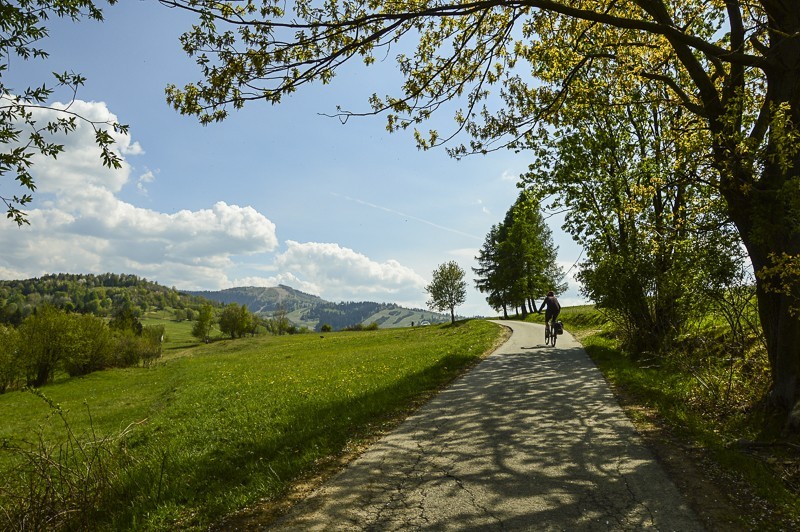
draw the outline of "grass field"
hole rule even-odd
[[[180,321],[176,321],[171,313],[163,312],[150,312],[140,320],[143,326],[154,325],[163,325],[165,328],[165,341],[163,345],[165,353],[174,352],[198,345],[200,343],[197,338],[193,337],[191,333],[194,322],[186,320]],[[214,333],[220,334],[218,330]]]
[[[78,493],[70,496],[90,501],[89,507],[74,509],[69,526],[80,529],[81,523],[92,522],[109,529],[204,529],[227,514],[255,501],[280,497],[295,478],[315,472],[348,447],[377,433],[485,354],[501,335],[501,327],[478,319],[449,326],[237,339],[168,350],[166,358],[152,367],[105,371],[43,387],[40,391],[63,411],[69,430],[53,407],[31,392],[16,392],[0,395],[0,440],[7,441],[0,453],[0,475],[7,489],[25,490],[25,479],[11,466],[38,470],[52,456],[71,462],[63,453],[75,448],[68,431],[80,442],[77,462],[86,457],[87,442],[101,440],[101,436],[118,434],[134,423],[124,438],[102,440],[105,476],[99,479],[78,466],[46,474],[70,476],[64,484],[76,486]],[[177,346],[192,343],[188,337],[166,320],[167,335]],[[0,480],[0,504],[19,511],[25,501],[14,501]],[[10,452],[19,445],[31,453]]]

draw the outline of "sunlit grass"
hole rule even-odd
[[[115,485],[116,491],[99,513],[110,528],[204,528],[226,514],[258,500],[279,497],[297,477],[314,471],[353,443],[371,436],[480,358],[500,336],[501,328],[482,320],[451,325],[361,332],[249,338],[203,344],[149,368],[106,371],[42,388],[43,393],[63,407],[74,433],[87,434],[91,415],[96,433],[117,433],[132,423],[139,423],[119,448],[126,464]],[[0,396],[0,438],[21,438],[42,428],[43,438],[56,442],[62,429],[57,422],[45,422],[49,410],[42,400],[28,393],[16,392]]]
[[[140,320],[143,326],[154,325],[163,325],[165,328],[165,340],[163,346],[164,352],[167,353],[195,346],[201,342],[191,334],[194,322],[188,320],[176,321],[171,313],[163,311],[149,313]]]

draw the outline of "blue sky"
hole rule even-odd
[[[470,288],[466,304],[456,310],[463,315],[493,314],[472,282],[473,259],[492,224],[499,223],[518,195],[517,177],[531,161],[527,155],[504,151],[455,161],[441,149],[419,152],[410,134],[387,134],[383,117],[354,118],[345,123],[321,115],[334,112],[337,105],[356,111],[365,110],[370,93],[388,94],[400,81],[391,61],[370,68],[352,64],[328,86],[310,86],[275,106],[255,101],[223,122],[203,127],[194,118],[180,116],[165,103],[164,88],[169,83],[180,85],[199,77],[195,63],[181,51],[177,37],[192,24],[190,17],[152,1],[127,2],[106,9],[104,23],[53,21],[50,38],[41,45],[51,53],[48,61],[13,61],[3,81],[15,89],[42,83],[51,71],[78,71],[88,79],[72,109],[103,120],[111,115],[130,126],[129,137],[118,136],[117,149],[125,163],[119,172],[100,168],[90,129],[84,126],[64,140],[67,150],[57,161],[37,159],[34,172],[38,188],[34,205],[29,209],[31,226],[20,229],[10,223],[0,224],[0,278],[15,279],[57,272],[86,273],[132,273],[178,289],[216,290],[236,286],[273,286],[280,283],[335,301],[373,300],[425,307],[425,288],[436,265],[454,259],[466,270]],[[551,224],[565,270],[579,258],[580,250],[552,219]],[[444,112],[430,126],[447,132],[452,126],[451,114]],[[581,301],[572,279],[562,302],[568,304]],[[53,101],[68,102],[69,95],[61,92]],[[2,193],[11,193],[6,181]]]

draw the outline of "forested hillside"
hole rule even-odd
[[[64,310],[103,316],[110,316],[114,309],[126,306],[143,311],[170,307],[176,309],[197,308],[205,302],[202,298],[179,292],[174,288],[169,288],[143,278],[127,274],[106,273],[98,275],[90,274],[71,274],[59,273],[23,280],[0,281],[0,323],[18,325],[38,307],[48,304]]]
[[[240,287],[227,289],[219,291],[187,291],[183,293],[226,304],[235,303],[242,305],[246,305],[250,311],[255,313],[270,314],[279,309],[283,310],[289,313],[300,309],[311,308],[315,306],[328,303],[317,296],[308,294],[284,285],[280,285],[276,287]]]
[[[423,322],[438,323],[446,321],[446,316],[426,310],[404,308],[392,303],[358,302],[346,302],[334,303],[283,285],[275,287],[242,287],[216,291],[180,291],[134,275],[110,273],[98,274],[71,274],[59,273],[23,280],[0,281],[0,323],[17,326],[37,308],[48,304],[59,309],[110,318],[118,308],[130,308],[134,313],[142,314],[150,310],[168,309],[189,318],[207,301],[219,305],[235,303],[262,317],[271,317],[278,313],[285,315],[295,326],[318,330],[325,323],[335,330],[362,324],[377,323],[379,327],[404,327]]]

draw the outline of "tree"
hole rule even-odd
[[[494,310],[502,309],[504,318],[508,320],[508,309],[509,299],[507,295],[508,286],[503,276],[505,272],[501,265],[500,248],[500,229],[499,225],[493,225],[487,235],[476,259],[478,267],[473,268],[473,272],[476,276],[475,285],[480,292],[487,294],[486,301]]]
[[[65,371],[71,376],[85,375],[95,371],[101,370],[109,366],[113,358],[114,341],[112,332],[103,319],[88,314],[84,315],[73,314],[69,316],[69,321],[74,332],[75,348],[62,354],[62,365]]]
[[[87,80],[75,72],[53,73],[55,85],[38,82],[26,88],[8,86],[6,75],[14,59],[25,60],[48,57],[47,51],[37,45],[49,35],[45,22],[53,17],[69,18],[75,21],[86,18],[102,21],[103,15],[96,2],[88,0],[19,0],[15,2],[4,2],[2,6],[2,21],[0,25],[0,71],[0,179],[11,175],[23,190],[19,195],[4,188],[0,193],[0,199],[5,205],[8,218],[20,225],[29,223],[23,208],[32,201],[36,185],[32,172],[33,156],[37,154],[55,158],[64,151],[64,145],[53,139],[54,135],[71,133],[77,129],[79,121],[94,128],[96,145],[100,148],[102,164],[110,168],[121,168],[121,159],[113,149],[114,140],[109,131],[127,133],[128,126],[113,122],[99,122],[90,120],[71,110],[69,104],[57,109],[47,103],[57,88],[64,88],[74,101],[78,90]],[[54,113],[55,119],[43,119],[41,113],[46,110]],[[107,0],[108,4],[114,4],[117,0]]]
[[[559,294],[566,290],[567,286],[563,281],[564,273],[557,263],[557,248],[553,243],[552,232],[545,222],[538,203],[528,191],[523,191],[507,213],[502,226],[506,229],[504,241],[500,242],[502,267],[507,270],[504,277],[511,282],[510,286],[513,304],[521,309],[523,316],[527,314],[528,310],[534,311],[536,304],[535,300],[544,297],[550,289]]]
[[[28,386],[38,387],[49,383],[64,358],[71,358],[75,351],[76,335],[68,317],[64,312],[49,305],[39,308],[22,323],[18,330],[18,342],[19,355]]]
[[[283,304],[278,304],[271,317],[265,322],[266,329],[272,334],[277,336],[285,334],[290,331],[292,325],[288,317],[288,313]]]
[[[210,334],[213,323],[213,307],[209,304],[205,304],[200,309],[192,329],[192,335],[202,341],[207,343],[209,342]]]
[[[551,231],[545,222],[538,204],[529,192],[523,190],[515,203],[507,212],[503,222],[490,230],[477,257],[478,267],[474,269],[476,289],[488,294],[486,302],[496,310],[503,309],[504,317],[508,318],[507,307],[511,305],[520,309],[523,315],[535,310],[536,300],[551,290],[561,294],[568,287],[563,281],[564,273],[557,263],[557,248],[553,243]]]
[[[451,323],[455,324],[455,315],[454,311],[455,307],[465,302],[466,298],[466,290],[465,271],[454,261],[450,261],[440,265],[433,271],[431,283],[424,288],[431,298],[427,303],[428,307],[433,310],[440,311],[449,310],[451,317]]]
[[[622,337],[631,353],[662,352],[696,318],[698,292],[708,293],[707,286],[713,285],[726,292],[741,267],[740,241],[709,184],[714,177],[707,160],[688,144],[684,133],[698,127],[697,119],[668,106],[654,93],[659,87],[646,83],[636,89],[637,98],[621,106],[603,106],[602,102],[623,100],[626,95],[617,94],[606,72],[591,72],[596,105],[579,105],[563,112],[560,130],[539,143],[540,156],[523,180],[536,197],[550,197],[550,208],[567,212],[564,227],[584,248],[586,259],[578,276],[584,291],[598,306],[607,310],[621,331]]]
[[[121,332],[129,332],[137,336],[141,335],[143,327],[138,317],[137,312],[130,303],[130,301],[124,301],[114,312],[114,314],[108,324],[111,329]]]
[[[16,387],[21,376],[20,360],[18,354],[18,346],[17,330],[13,328],[0,325],[0,394],[4,393],[9,389]]]
[[[251,0],[243,4],[205,0],[161,0],[164,5],[196,11],[200,22],[183,36],[184,51],[195,57],[205,80],[182,88],[168,86],[168,101],[181,112],[196,115],[205,123],[226,118],[229,108],[239,109],[248,101],[261,99],[274,103],[311,81],[329,82],[341,65],[358,57],[369,65],[406,37],[417,40],[414,52],[395,56],[404,79],[399,95],[370,98],[371,111],[387,113],[389,131],[412,129],[422,149],[441,144],[453,136],[416,129],[447,101],[463,96],[465,108],[455,111],[456,129],[471,134],[471,142],[450,149],[454,156],[500,148],[527,149],[560,124],[560,113],[594,91],[579,74],[600,69],[609,73],[620,91],[654,81],[662,90],[658,97],[698,120],[699,128],[685,132],[689,143],[701,149],[697,157],[708,157],[716,176],[709,185],[720,196],[747,250],[756,274],[758,306],[772,372],[771,404],[789,410],[800,398],[800,267],[800,175],[800,19],[792,2],[730,0],[723,3],[694,0],[599,0],[577,3],[565,0],[518,0],[461,2],[331,2],[320,5],[298,0],[285,12],[283,3]],[[488,98],[498,85],[501,102]]]
[[[247,333],[252,331],[252,316],[245,305],[240,306],[236,303],[231,303],[224,308],[219,318],[219,325],[220,329],[223,334],[228,334],[233,338],[242,337]]]

